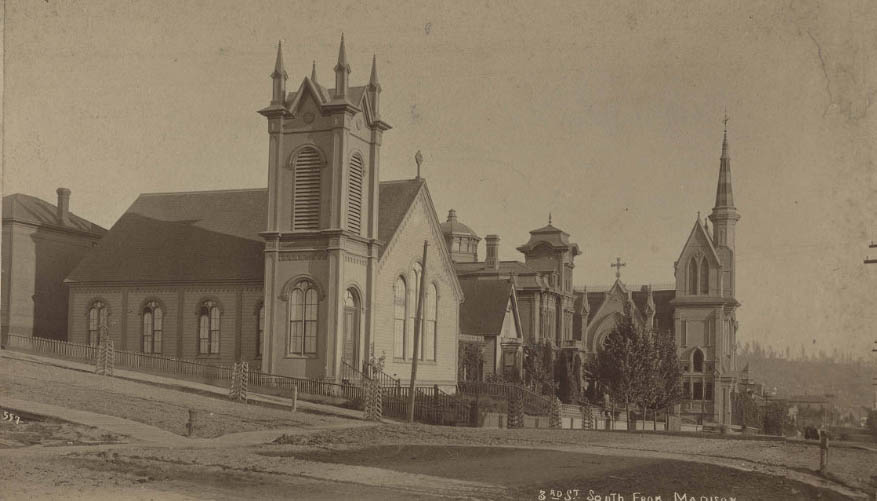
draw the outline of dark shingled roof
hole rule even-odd
[[[66,279],[71,282],[157,282],[262,281],[264,274],[264,239],[258,234],[266,229],[267,207],[267,189],[262,189],[143,194],[131,206],[96,247]],[[406,180],[380,183],[379,238],[384,244],[392,238],[422,184],[423,180]]]
[[[509,280],[501,278],[494,279],[476,278],[460,278],[460,283],[465,299],[460,309],[460,328],[462,334],[495,336],[500,335],[508,304],[512,291],[512,285]]]
[[[264,242],[258,233],[265,230],[267,211],[267,189],[246,190],[142,194],[113,226],[107,235],[66,279],[71,282],[118,282],[122,281],[151,282],[183,281],[195,282],[231,280],[262,281],[264,271]]]
[[[416,179],[381,182],[379,186],[379,213],[378,240],[385,245],[380,249],[383,256],[383,250],[392,238],[405,215],[409,209],[424,182],[422,178]]]
[[[670,302],[675,298],[676,290],[653,290],[653,300],[655,304],[657,327],[659,331],[672,331],[674,327],[673,324],[673,317],[674,307]],[[588,322],[592,322],[599,309],[603,302],[605,295],[609,293],[605,291],[601,292],[588,292],[587,297],[590,308]],[[641,313],[645,313],[647,298],[647,292],[640,290],[631,292],[633,302]]]
[[[106,229],[72,213],[68,213],[67,221],[60,221],[57,216],[57,206],[32,196],[18,193],[2,197],[2,220],[7,221],[14,221],[37,225],[87,232],[100,236],[106,233]]]

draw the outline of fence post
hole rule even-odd
[[[820,430],[820,473],[825,474],[827,471],[827,467],[829,448],[829,441],[828,434],[826,430]]]
[[[195,410],[189,409],[188,413],[189,419],[186,426],[187,428],[187,436],[191,437],[195,434],[196,426],[196,417],[197,415]]]
[[[555,396],[551,403],[549,418],[549,428],[562,428],[561,413],[561,402],[559,398]]]
[[[298,395],[297,385],[293,384],[291,390],[291,399],[292,403],[291,408],[291,412],[296,412],[297,406],[297,393]]]

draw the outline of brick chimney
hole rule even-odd
[[[486,248],[485,264],[488,269],[499,270],[499,262],[498,251],[500,239],[498,235],[493,234],[485,236]]]
[[[65,224],[69,219],[69,204],[71,189],[60,187],[56,189],[57,197],[57,216],[58,220],[61,224]]]

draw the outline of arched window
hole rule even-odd
[[[417,303],[420,299],[420,287],[421,283],[422,267],[419,262],[415,262],[413,266],[412,275],[413,285],[412,283],[413,296],[409,304],[412,305],[408,310],[408,315],[410,318],[411,329],[406,334],[406,347],[405,352],[407,357],[413,358],[415,356],[413,344],[413,335],[415,328]],[[421,325],[421,345],[423,338],[423,325]]]
[[[288,310],[289,324],[288,347],[288,354],[295,355],[316,355],[317,351],[318,303],[318,291],[310,280],[301,280],[295,285],[290,294]]]
[[[311,230],[319,228],[320,205],[321,173],[322,160],[317,150],[311,147],[306,147],[297,154],[293,162],[294,179],[293,200],[293,230]]]
[[[220,321],[221,313],[219,306],[212,300],[207,300],[202,303],[199,314],[199,354],[220,354],[220,345],[221,323]]]
[[[696,262],[694,258],[691,258],[689,263],[688,270],[688,292],[692,295],[696,295],[698,291],[698,267]]]
[[[348,189],[348,210],[347,219],[348,229],[358,235],[362,234],[361,233],[363,187],[364,173],[363,160],[359,153],[355,153],[350,160],[349,182]]]
[[[394,357],[399,358],[404,358],[405,354],[406,330],[407,306],[407,288],[403,277],[398,276],[394,284]]]
[[[436,285],[430,283],[427,287],[424,308],[423,342],[421,353],[421,360],[435,361],[436,357],[436,333],[438,301]]]
[[[702,351],[696,348],[693,354],[693,372],[703,372],[704,360],[704,356]]]
[[[700,290],[701,294],[705,295],[709,295],[709,266],[708,262],[706,258],[704,258],[701,263],[700,274]]]
[[[163,311],[156,301],[150,301],[144,306],[143,315],[142,348],[143,353],[162,353],[162,348],[163,316]]]
[[[88,311],[88,344],[93,345],[99,344],[101,331],[107,327],[107,319],[108,311],[105,304],[102,301],[98,300],[93,302]]]
[[[258,331],[256,340],[257,344],[257,356],[261,356],[263,354],[264,338],[265,316],[265,312],[264,303],[260,305],[258,312],[257,327]]]

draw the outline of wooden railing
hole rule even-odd
[[[364,389],[360,384],[338,383],[332,381],[276,375],[250,369],[248,376],[249,391],[267,393],[288,393],[294,386],[299,394],[345,399],[348,405],[360,409],[364,400]],[[233,368],[158,355],[126,351],[116,351],[114,361],[117,368],[122,367],[167,373],[171,376],[200,378],[209,384],[224,384],[232,379]],[[461,396],[448,394],[435,386],[415,387],[415,419],[419,422],[444,425],[469,425],[471,417],[470,404]],[[10,334],[8,338],[8,347],[92,362],[96,360],[98,346]],[[410,388],[401,386],[400,381],[380,371],[372,370],[371,375],[381,381],[384,416],[402,419],[407,419]],[[342,378],[363,380],[368,378],[367,374],[360,373],[346,363],[342,363]],[[530,394],[535,395],[525,390],[525,400],[536,401]]]
[[[362,373],[370,379],[377,379],[382,387],[400,387],[401,383],[399,379],[395,378],[376,368],[367,361],[363,361],[363,369]]]
[[[518,385],[503,383],[473,382],[458,382],[457,387],[457,392],[468,395],[484,395],[502,398],[508,400],[514,392],[522,398],[524,407],[524,413],[531,415],[548,415],[551,407],[551,399]]]
[[[341,378],[342,382],[346,382],[353,384],[361,385],[371,379],[359,371],[352,365],[342,359],[341,372]]]
[[[471,413],[470,404],[458,396],[447,394],[436,386],[431,387],[415,387],[415,393],[414,415],[415,421],[439,425],[466,426],[471,424]],[[386,386],[382,387],[383,397],[383,415],[400,419],[407,419],[409,405],[410,387]]]

